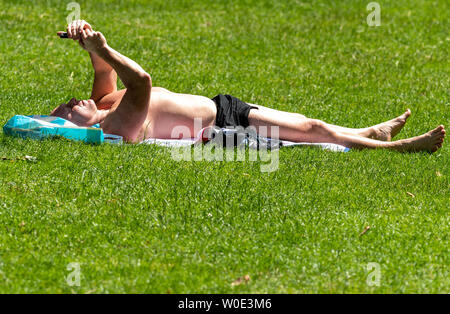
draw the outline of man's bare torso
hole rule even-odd
[[[182,138],[179,134],[171,134],[175,127],[179,126],[183,126],[188,128],[192,137],[195,137],[201,128],[214,125],[217,111],[215,103],[209,98],[202,96],[175,93],[160,87],[152,87],[149,106],[147,116],[139,134],[139,140],[150,138],[171,138],[175,137]],[[117,107],[125,94],[126,90],[120,90],[105,96],[101,100],[97,102],[98,109],[107,109],[114,111]],[[102,124],[105,133],[109,133],[108,129],[114,129],[117,134],[117,126],[113,125],[111,121],[105,120]],[[201,119],[201,126],[194,125],[194,118]]]

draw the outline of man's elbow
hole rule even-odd
[[[151,89],[152,87],[152,80],[150,74],[146,73],[148,72],[142,72],[144,73],[140,73],[138,78],[137,81],[138,81],[137,84],[140,88]]]
[[[144,72],[140,72],[142,73],[135,74],[134,78],[126,83],[124,82],[126,88],[132,90],[151,90],[152,84],[151,76],[148,73]]]

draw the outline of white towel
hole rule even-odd
[[[155,144],[159,146],[170,147],[182,147],[194,145],[194,144],[203,142],[205,141],[204,134],[210,127],[201,129],[196,138],[184,139],[164,139],[150,138],[145,140],[140,143],[145,144]],[[318,147],[322,149],[331,151],[336,152],[347,152],[351,149],[341,145],[330,143],[318,143],[296,142],[286,141],[282,141],[282,147],[305,146],[311,146]]]

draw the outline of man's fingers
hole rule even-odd
[[[86,30],[83,29],[81,33],[81,38],[82,36],[83,42],[87,37]]]
[[[71,29],[71,25],[69,24],[67,28],[68,38],[71,38],[72,36]]]
[[[75,38],[78,39],[79,39],[81,35],[81,31],[83,26],[83,21],[79,20],[77,20],[76,23],[76,34]]]
[[[81,22],[82,21],[78,20],[74,23],[76,23],[76,37],[79,37],[81,30]]]
[[[85,23],[83,28],[86,29],[88,29],[92,30],[92,27],[88,22],[84,21],[84,23]]]
[[[90,29],[86,29],[85,31],[88,36],[93,36],[93,31]]]
[[[79,21],[78,26],[78,34],[81,35],[81,33],[84,27],[85,23],[84,21]]]
[[[67,30],[68,37],[73,39],[76,40],[80,38],[81,38],[81,34],[82,30],[87,29],[91,30],[92,32],[92,26],[84,20],[75,20],[68,25]]]
[[[75,23],[71,23],[70,27],[71,31],[71,35],[73,39],[76,39],[76,25]]]
[[[81,32],[86,28],[91,26],[85,21],[83,20],[80,20],[78,27],[78,32],[81,36]]]

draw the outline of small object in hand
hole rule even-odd
[[[66,38],[68,38],[68,33],[66,32],[62,32],[58,33],[58,36],[63,39]]]

